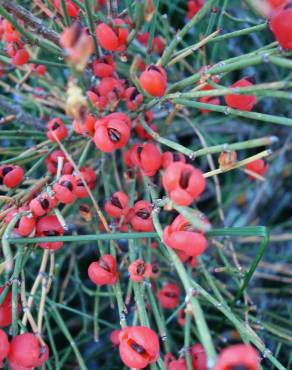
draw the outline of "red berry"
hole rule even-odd
[[[80,120],[74,120],[73,123],[73,129],[77,134],[86,135],[93,135],[94,131],[95,121],[96,123],[96,118],[93,116],[88,114],[84,119]]]
[[[120,52],[125,50],[127,40],[128,36],[128,30],[129,29],[125,28],[126,23],[122,20],[118,18],[114,20],[114,24],[112,27],[104,23],[99,24],[96,29],[96,37],[98,42],[100,46],[106,50],[111,51],[115,51]]]
[[[166,73],[162,67],[158,67],[154,65],[150,65],[140,76],[139,81],[142,88],[149,94],[153,96],[161,97],[165,94],[167,87],[167,78]]]
[[[156,361],[159,355],[159,340],[157,335],[154,331],[147,327],[143,326],[133,326],[131,327],[127,327],[122,330],[120,334],[120,340],[119,351],[121,359],[125,365],[131,368],[142,369]]]
[[[167,370],[185,370],[189,369],[187,367],[186,359],[185,358],[181,358],[176,360],[174,360],[170,362],[167,368]]]
[[[66,6],[67,14],[71,17],[77,17],[79,13],[79,9],[77,5],[73,2],[69,0],[65,0],[65,8]],[[60,14],[63,14],[63,8],[62,10],[61,0],[55,0],[54,3],[54,5],[57,9]]]
[[[201,171],[188,164],[181,162],[172,162],[166,169],[163,175],[162,180],[164,189],[168,192],[170,197],[176,204],[186,206],[190,205],[193,201],[197,199],[205,189],[206,185],[206,181]]]
[[[131,111],[134,111],[141,105],[143,101],[143,97],[139,92],[136,87],[130,87],[125,90],[126,107]]]
[[[264,176],[268,170],[269,167],[267,163],[262,159],[258,159],[245,165],[245,169],[261,176]],[[248,173],[248,177],[252,180],[256,180],[257,178],[251,174]]]
[[[126,216],[129,211],[129,199],[127,195],[123,192],[118,191],[120,192],[116,192],[111,196],[110,200],[105,203],[105,210],[108,215],[114,218],[119,218],[122,216]]]
[[[192,19],[194,15],[196,15],[199,10],[200,10],[204,3],[203,0],[189,0],[187,4],[188,9],[187,16],[188,19]]]
[[[4,367],[3,360],[7,357],[9,350],[10,345],[8,339],[7,335],[4,331],[0,329],[0,366],[1,368]]]
[[[54,184],[53,189],[53,190],[58,201],[65,204],[69,204],[74,202],[76,198],[76,179],[74,176],[70,175],[65,175],[61,176],[57,183]]]
[[[207,247],[207,241],[205,237],[202,233],[195,230],[190,224],[182,215],[178,215],[174,220],[171,225],[167,226],[164,230],[163,236],[164,242],[168,247],[175,249],[184,251],[187,255],[192,256],[199,256],[204,252]]]
[[[95,144],[97,148],[104,152],[111,152],[115,150],[123,147],[127,144],[130,137],[131,129],[131,123],[129,118],[126,114],[120,113],[114,113],[97,120],[95,126],[95,134],[93,139]]]
[[[117,264],[115,258],[111,255],[107,254],[102,256],[101,256],[99,260],[96,262],[92,262],[90,265],[88,269],[88,275],[91,281],[97,285],[111,285],[115,284],[118,278],[117,268]]]
[[[15,226],[14,231],[19,235],[24,237],[27,236],[31,234],[35,227],[36,222],[35,218],[33,214],[29,214],[27,215],[22,215],[18,220]],[[26,206],[27,207],[21,207],[10,212],[9,212],[5,218],[5,222],[7,223],[11,222],[15,215],[16,215],[21,212],[26,212],[30,209]]]
[[[30,201],[29,206],[30,209],[33,214],[37,217],[43,216],[48,212],[57,206],[58,202],[58,201],[55,197],[51,197],[48,193],[43,193],[38,196]]]
[[[197,343],[191,346],[190,353],[192,361],[192,365],[194,369],[199,370],[207,370],[207,357],[206,352],[204,348],[200,343]]]
[[[287,5],[276,11],[271,15],[270,22],[270,27],[276,39],[279,43],[281,47],[288,50],[292,50],[292,10],[291,3],[288,2]]]
[[[134,145],[131,150],[131,158],[132,162],[136,167],[140,168],[143,173],[147,176],[154,176],[161,166],[161,154],[158,148],[154,144],[150,143],[146,143],[142,145]]]
[[[256,103],[257,101],[257,97],[252,95],[232,94],[224,96],[225,100],[225,101],[228,106],[234,109],[237,109],[245,111],[251,111]],[[230,86],[231,89],[242,88],[251,86],[254,84],[247,78],[243,78]]]
[[[180,291],[179,287],[175,284],[171,283],[167,283],[169,284],[164,285],[162,289],[159,290],[157,294],[157,298],[161,306],[166,309],[173,309],[177,307],[179,305]]]
[[[22,181],[24,176],[24,172],[23,168],[17,165],[4,165],[0,166],[0,178],[5,186],[9,188],[13,188],[19,185]]]
[[[57,217],[53,215],[47,215],[49,216],[45,216],[38,220],[36,227],[36,235],[39,237],[60,236],[64,235],[64,230]],[[63,245],[63,242],[43,242],[39,243],[39,245],[42,249],[56,250],[60,249]]]
[[[238,368],[238,369],[259,370],[260,368],[260,358],[258,353],[252,346],[243,344],[235,344],[237,345],[232,345],[224,349],[219,355],[217,361],[215,365],[214,370],[226,370]]]
[[[46,158],[45,163],[48,171],[51,175],[55,175],[57,173],[58,161],[58,157],[62,157],[64,159],[63,162],[62,174],[72,174],[73,170],[73,166],[71,164],[68,160],[65,154],[60,150],[55,150]]]
[[[12,58],[11,63],[14,65],[18,66],[26,64],[29,60],[29,54],[26,49],[19,49]]]
[[[34,334],[30,333],[24,333],[14,337],[11,342],[10,347],[8,358],[9,364],[13,366],[13,365],[27,368],[33,368],[42,365],[48,358],[48,346],[42,347],[38,339]]]
[[[9,290],[4,300],[0,306],[0,327],[6,327],[10,325],[12,321],[12,294],[11,290]],[[0,295],[1,295],[5,288],[5,286],[0,287]],[[1,351],[1,347],[0,345],[0,349]]]
[[[151,264],[149,264],[145,263],[142,259],[138,259],[138,260],[133,261],[129,266],[128,270],[130,274],[130,279],[135,282],[142,282],[145,278],[149,278],[151,275],[152,271]]]
[[[164,359],[164,364],[167,369],[168,370],[168,367],[171,362],[176,360],[176,357],[170,352],[169,352],[165,354]]]
[[[60,118],[52,118],[48,123],[47,128],[48,130],[47,135],[48,139],[54,142],[56,142],[57,141],[55,137],[55,136],[61,141],[67,136],[68,132],[67,128],[66,127],[63,123]],[[54,134],[53,136],[52,132],[53,130]]]
[[[102,78],[107,77],[111,77],[115,72],[116,66],[112,55],[106,55],[102,57],[93,61],[93,71],[96,77]]]
[[[151,214],[152,210],[152,206],[150,202],[143,200],[136,202],[133,209],[134,214],[130,220],[132,228],[136,231],[149,232],[154,230],[154,228]]]

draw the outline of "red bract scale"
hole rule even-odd
[[[14,232],[23,237],[27,236],[31,234],[35,227],[36,221],[34,215],[30,213],[31,214],[19,216],[20,217],[17,222],[14,229]],[[17,214],[24,212],[28,212],[29,211],[29,207],[25,206],[27,207],[21,207],[10,212],[9,212],[5,218],[5,223],[9,224]]]
[[[128,30],[129,29],[125,28],[126,24],[123,20],[116,18],[112,27],[104,23],[99,24],[96,29],[96,37],[98,42],[101,47],[108,51],[112,51],[121,52],[125,50],[128,36]]]
[[[126,146],[130,137],[131,129],[131,123],[129,118],[126,114],[122,113],[113,113],[98,120],[95,125],[95,132],[93,140],[97,148],[104,152],[111,152],[122,147]]]
[[[64,234],[64,230],[57,217],[53,215],[47,215],[49,216],[45,216],[38,220],[36,227],[36,236],[39,237],[62,236]],[[63,242],[43,242],[39,243],[39,246],[44,249],[54,250],[58,250],[59,249],[63,246]]]
[[[8,339],[7,335],[4,331],[0,329],[0,366],[1,368],[4,367],[3,360],[7,357],[9,350],[10,345]]]
[[[10,325],[12,321],[12,294],[11,290],[9,290],[5,298],[0,306],[0,328],[6,327]],[[0,287],[0,293],[1,295],[5,288],[5,286]],[[1,351],[1,346],[0,349]]]
[[[183,309],[179,310],[177,317],[177,321],[179,325],[183,327],[185,325],[186,319],[186,312],[185,308],[181,308]],[[189,311],[189,315],[192,316],[192,313],[190,312]]]
[[[183,263],[185,263],[192,268],[196,268],[198,265],[198,261],[196,256],[190,256],[183,251],[182,250],[178,250],[177,253],[178,256]]]
[[[262,159],[258,159],[245,165],[245,169],[261,176],[264,176],[267,172],[269,167],[267,163]],[[257,178],[250,173],[248,173],[248,177],[252,180],[256,180]]]
[[[170,352],[169,352],[165,354],[164,359],[164,365],[166,366],[167,370],[168,370],[168,366],[171,362],[176,360],[176,357]]]
[[[114,285],[117,281],[118,277],[117,268],[117,264],[115,258],[111,255],[108,254],[101,256],[99,260],[96,262],[92,262],[89,267],[88,270],[88,275],[90,279],[94,284],[99,285]]]
[[[32,64],[31,67],[32,65],[33,72],[39,76],[41,76],[45,74],[47,70],[46,66],[44,65],[38,65]]]
[[[3,165],[1,166],[0,167],[0,182],[4,184],[5,186],[9,188],[13,188],[19,185],[22,181],[24,177],[24,172],[23,168],[17,165]]]
[[[123,192],[119,191],[120,192],[115,192],[111,197],[105,204],[105,210],[108,215],[114,218],[120,218],[121,216],[125,216],[128,214],[129,210],[129,199],[127,195]]]
[[[58,201],[55,197],[51,196],[47,193],[43,193],[38,196],[30,201],[29,206],[30,211],[37,217],[43,216],[57,206],[58,202]]]
[[[73,167],[69,161],[68,160],[66,156],[63,152],[59,150],[55,150],[46,158],[45,163],[48,171],[51,175],[55,175],[57,173],[58,163],[58,157],[64,158],[63,159],[63,165],[61,173],[65,175],[66,174],[71,174],[73,171]]]
[[[127,108],[131,111],[135,111],[142,103],[143,101],[143,97],[139,92],[136,87],[130,87],[125,90],[125,96],[126,104]]]
[[[237,344],[224,349],[219,355],[218,359],[215,365],[214,370],[231,370],[235,369],[260,370],[260,358],[258,353],[252,346],[248,345],[241,344]]]
[[[281,47],[288,50],[292,50],[292,2],[288,2],[287,5],[277,11],[271,15],[269,24],[272,31],[276,39],[279,43]]]
[[[48,139],[54,142],[56,142],[57,141],[55,137],[56,136],[60,142],[61,141],[67,136],[68,132],[67,128],[66,127],[63,123],[60,118],[52,118],[48,123],[47,128],[48,130],[47,135]]]
[[[97,119],[92,115],[88,115],[90,114],[86,115],[84,119],[80,120],[74,120],[73,123],[73,129],[77,134],[84,135],[88,135],[92,136],[94,134],[95,128],[94,130],[95,123]]]
[[[59,202],[66,204],[69,204],[74,202],[76,198],[75,191],[76,193],[76,179],[74,176],[70,175],[65,175],[61,176],[57,183],[54,184],[53,189],[55,196]]]
[[[25,64],[28,63],[29,59],[29,54],[27,50],[25,49],[20,49],[18,50],[17,50],[13,57],[11,59],[11,63],[16,66],[20,66]]]
[[[112,55],[105,55],[99,59],[95,59],[92,66],[95,76],[100,78],[111,77],[115,73],[116,69],[116,65],[115,63]]]
[[[257,101],[257,97],[252,95],[232,94],[224,96],[225,100],[225,101],[228,106],[234,109],[237,109],[245,111],[251,111],[256,103]],[[232,88],[234,89],[239,88],[243,88],[253,86],[253,82],[251,82],[249,78],[245,77],[236,82],[228,88]]]
[[[190,256],[199,256],[204,252],[207,247],[207,240],[203,234],[199,231],[195,231],[193,226],[181,215],[178,215],[171,224],[164,229],[163,236],[164,241],[167,246],[174,249],[183,251],[185,253]]]
[[[159,290],[157,294],[157,298],[161,306],[166,309],[172,309],[176,308],[179,304],[180,295],[180,291],[179,287],[175,284],[171,283],[164,285],[162,289]]]
[[[41,366],[47,361],[49,354],[49,350],[47,346],[43,347],[36,336],[31,333],[23,333],[14,337],[11,342],[10,347],[8,358],[9,364],[14,369],[21,367],[30,369],[36,367]]]
[[[120,342],[119,338],[121,331],[122,330],[113,330],[110,335],[110,340],[114,346],[118,346]]]
[[[96,173],[90,168],[85,168],[85,167],[80,169],[80,174],[75,177],[76,182],[76,186],[73,191],[74,191],[74,195],[79,198],[85,198],[89,196],[89,194],[81,177],[82,176],[86,183],[89,188],[90,189],[94,189],[94,188],[96,184]]]
[[[142,369],[156,361],[159,355],[159,340],[157,335],[154,331],[147,327],[143,326],[133,326],[131,327],[127,327],[122,330],[120,334],[120,340],[119,351],[121,359],[125,365],[131,368]]]
[[[151,52],[153,51],[160,55],[163,53],[165,46],[165,42],[163,38],[159,36],[155,36],[152,40],[152,45],[150,51]],[[148,47],[150,34],[148,33],[150,32],[146,32],[144,33],[140,33],[137,35],[137,39],[140,43],[146,47]]]
[[[161,154],[158,148],[154,144],[150,143],[146,143],[142,145],[134,145],[131,150],[131,160],[134,166],[138,167],[146,176],[154,176],[161,166]]]
[[[182,153],[174,152],[174,153],[167,151],[162,154],[162,165],[163,169],[166,169],[171,163],[176,162],[180,162],[184,163],[186,162],[186,158],[185,157]]]
[[[79,13],[79,8],[73,1],[69,0],[66,0],[64,1],[67,13],[69,16],[70,17],[77,17]],[[61,0],[54,0],[54,5],[60,14],[63,14],[63,12]]]
[[[176,204],[186,206],[190,205],[193,201],[197,199],[201,193],[205,190],[206,182],[201,171],[188,164],[181,162],[172,162],[166,169],[164,173],[162,178],[163,186],[166,192],[168,192],[170,197]]]
[[[145,263],[143,260],[139,259],[134,261],[129,265],[129,266],[128,270],[130,274],[130,279],[135,282],[140,282],[144,281],[145,278],[149,278],[151,275],[152,271],[151,264]]]
[[[189,369],[187,367],[186,359],[185,358],[181,358],[176,360],[171,361],[167,367],[167,370],[185,370]]]
[[[187,9],[188,9],[187,13],[187,17],[188,19],[192,19],[194,15],[196,15],[203,5],[204,4],[204,0],[189,0],[187,4]]]
[[[133,230],[138,231],[149,232],[154,230],[153,222],[152,219],[151,214],[152,210],[152,206],[150,202],[143,200],[136,202],[133,208],[133,215],[130,221],[132,226]]]
[[[165,71],[162,67],[158,67],[154,65],[150,65],[140,76],[139,81],[142,88],[149,94],[153,96],[161,97],[165,94],[167,87],[167,76]]]
[[[190,353],[192,361],[192,365],[194,369],[199,370],[207,370],[207,357],[206,352],[204,348],[200,343],[195,343],[197,344],[192,345],[190,351]]]
[[[269,5],[273,8],[275,8],[275,9],[280,7],[286,4],[287,2],[288,4],[288,0],[268,0]]]

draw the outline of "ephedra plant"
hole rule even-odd
[[[289,260],[291,185],[291,140],[292,1],[286,0],[136,0],[61,0],[9,1],[0,2],[0,139],[1,219],[0,286],[0,367],[14,370],[45,369],[75,369],[230,370],[289,369],[291,365],[291,288],[291,267]]]

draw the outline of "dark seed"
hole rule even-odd
[[[49,236],[57,236],[59,235],[58,231],[54,230],[47,230],[43,232],[44,235]]]
[[[151,70],[157,71],[157,72],[161,73],[161,72],[158,67],[155,66],[155,65],[151,65],[148,67],[148,71]]]
[[[170,292],[165,292],[164,295],[169,298],[175,298],[178,296],[174,293]]]
[[[145,271],[145,265],[146,264],[142,263],[138,265],[137,270],[137,274],[139,275],[143,275]]]
[[[112,196],[110,201],[111,201],[112,204],[117,207],[121,209],[123,208],[122,205],[119,200],[118,197],[114,196]]]
[[[65,187],[71,191],[73,190],[73,186],[71,182],[66,180],[64,181],[63,181],[59,184],[62,185],[64,187]]]
[[[86,204],[80,204],[79,209],[80,211],[89,213],[90,211],[90,207]]]
[[[175,152],[174,154],[173,152],[173,160],[176,161],[180,161],[180,159],[181,159],[179,154]]]
[[[248,370],[250,369],[246,366],[241,364],[237,365],[236,365],[229,368],[231,370]]]
[[[40,203],[42,207],[44,210],[49,208],[49,201],[45,198],[44,198],[40,200]]]
[[[111,128],[108,129],[108,134],[111,141],[116,143],[117,142],[120,140],[121,136],[120,132],[118,130]]]
[[[191,172],[187,170],[186,170],[184,171],[183,171],[181,176],[180,179],[179,183],[181,187],[181,188],[186,189],[188,187],[189,181],[191,174]]]
[[[8,167],[4,167],[2,171],[2,175],[4,176],[13,170],[13,167],[7,166]]]
[[[84,184],[82,180],[78,180],[77,182],[77,186],[84,186]]]
[[[147,219],[150,217],[150,213],[146,210],[141,210],[137,212],[136,211],[136,215],[141,218],[146,220]]]
[[[134,349],[137,353],[141,354],[145,354],[146,352],[144,348],[138,344],[134,342],[131,345],[132,349]]]
[[[130,100],[134,100],[139,94],[139,92],[135,87],[134,89],[130,96]]]
[[[52,127],[52,130],[55,130],[59,128],[59,124],[56,122],[55,121]]]
[[[103,260],[100,260],[99,262],[99,266],[105,270],[109,272],[110,272],[110,268],[107,263]]]

